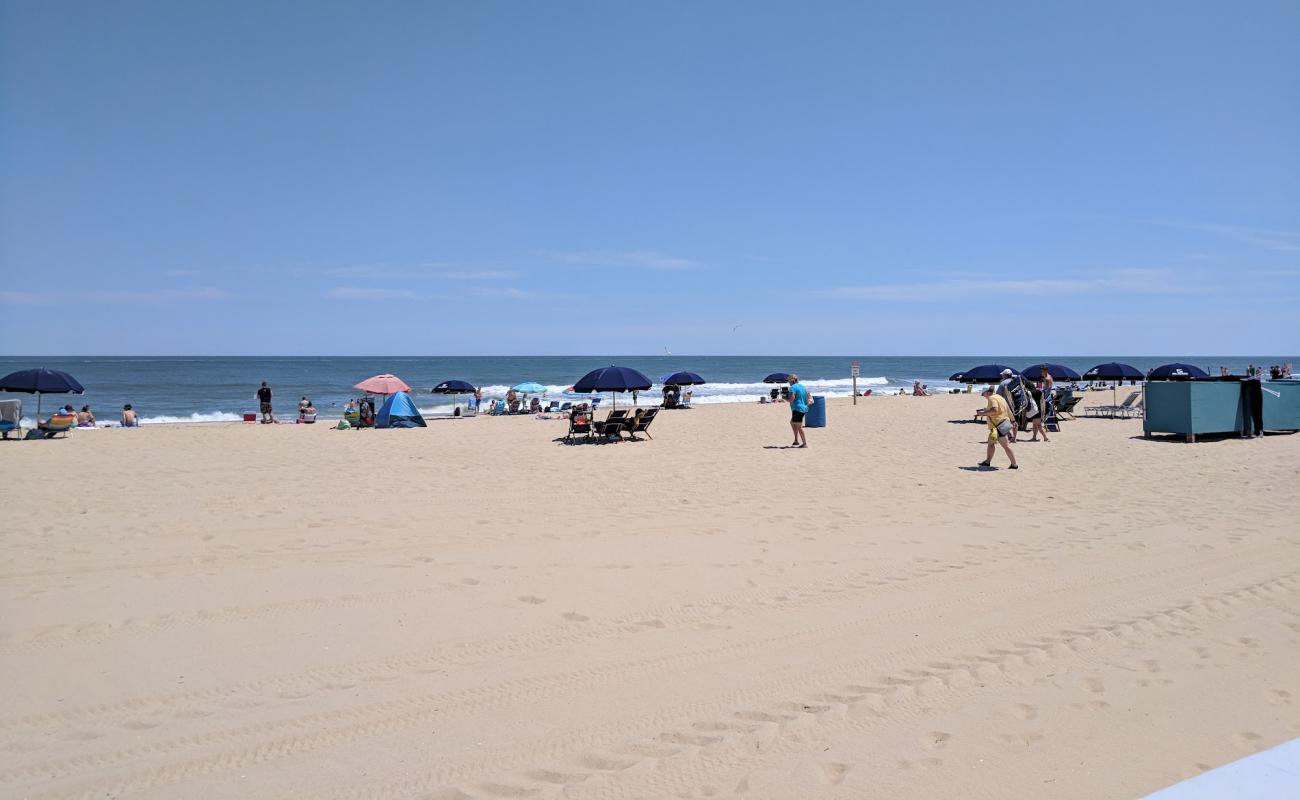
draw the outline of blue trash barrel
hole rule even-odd
[[[826,426],[826,400],[824,396],[812,396],[810,399],[810,405],[805,417],[804,423],[805,427],[812,428],[822,428]]]

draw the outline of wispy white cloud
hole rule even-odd
[[[48,298],[52,298],[54,294],[44,294],[28,292],[12,291],[0,291],[0,304],[17,305],[33,305],[45,302]]]
[[[486,287],[475,290],[475,293],[481,296],[488,297],[499,297],[515,299],[526,299],[540,297],[541,293],[514,287]]]
[[[544,254],[549,258],[561,263],[590,266],[618,266],[662,270],[686,270],[699,268],[705,265],[702,262],[648,250],[634,250],[617,252],[602,251],[562,252],[548,252]]]
[[[218,301],[235,299],[237,295],[225,290],[208,287],[179,289],[110,290],[100,290],[83,293],[85,297],[93,301],[113,303],[165,303],[199,301]]]
[[[391,300],[411,300],[416,299],[416,294],[408,289],[368,287],[337,287],[327,290],[326,296],[334,299],[380,301]]]
[[[1163,295],[1186,294],[1208,291],[1212,288],[1201,283],[1197,278],[1164,269],[1125,269],[1100,272],[1093,276],[1044,279],[989,279],[955,278],[924,282],[836,287],[822,293],[827,295],[850,298],[924,302],[936,302],[978,297],[1003,296],[1059,297],[1107,293]]]
[[[517,277],[517,273],[509,271],[487,270],[477,271],[469,270],[451,271],[437,273],[434,277],[450,280],[468,281],[481,280],[504,280]]]
[[[1300,232],[1283,231],[1254,228],[1245,226],[1224,224],[1205,224],[1171,223],[1159,223],[1162,225],[1216,234],[1258,247],[1278,252],[1300,252]]]
[[[332,268],[325,270],[326,274],[336,277],[349,278],[395,280],[447,280],[451,281],[500,280],[516,277],[518,273],[501,270],[485,270],[462,268],[451,268],[435,265],[420,265],[412,267],[395,267],[364,264]]]
[[[193,302],[234,300],[239,296],[226,290],[207,287],[180,289],[102,290],[76,292],[0,292],[0,303],[34,305],[52,303],[85,302],[119,304],[165,304]]]

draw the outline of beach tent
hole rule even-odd
[[[376,417],[376,428],[403,428],[426,427],[426,423],[409,394],[403,391],[399,391],[389,396],[379,410]]]

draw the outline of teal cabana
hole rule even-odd
[[[1236,380],[1193,380],[1163,381],[1153,380],[1146,383],[1144,390],[1144,436],[1159,433],[1183,434],[1192,443],[1197,435],[1241,433],[1246,427],[1247,409],[1243,400],[1241,382]],[[1268,381],[1261,384],[1263,395],[1263,426],[1265,430],[1280,431],[1300,430],[1300,382],[1286,381]]]

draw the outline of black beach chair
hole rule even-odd
[[[571,443],[575,437],[580,436],[585,439],[589,439],[592,435],[593,429],[592,421],[590,416],[586,411],[575,409],[569,414],[569,429],[564,438],[565,441]]]
[[[638,415],[625,426],[625,428],[629,434],[630,440],[635,441],[640,441],[636,436],[637,433],[645,433],[647,438],[652,439],[654,438],[648,433],[648,429],[655,418],[659,409],[655,408],[651,408]]]
[[[621,433],[626,423],[627,412],[620,410],[611,410],[605,421],[598,421],[593,423],[595,433],[604,443],[612,439],[621,441]]]

